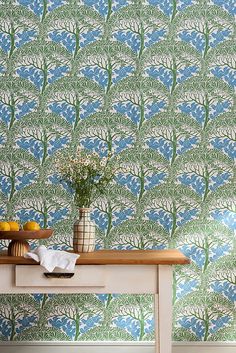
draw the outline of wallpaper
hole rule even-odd
[[[178,248],[191,259],[191,265],[176,267],[173,279],[173,294],[174,316],[173,339],[183,341],[199,341],[234,340],[236,288],[235,283],[235,232],[236,226],[235,191],[236,121],[235,116],[236,98],[234,91],[236,84],[236,28],[234,20],[236,4],[231,0],[0,0],[0,214],[2,219],[37,220],[44,227],[54,227],[54,236],[44,243],[52,248],[69,249],[72,242],[72,226],[77,215],[72,196],[61,183],[54,166],[56,153],[66,147],[74,149],[78,146],[105,156],[109,151],[120,156],[123,172],[117,174],[114,184],[94,203],[92,216],[97,226],[97,248],[130,249],[155,249]],[[101,295],[39,295],[0,295],[0,340],[152,340],[154,336],[153,296]],[[1,240],[1,249],[6,248],[6,242]]]

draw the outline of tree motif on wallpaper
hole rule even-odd
[[[113,313],[112,318],[112,324],[121,328],[125,328],[127,332],[137,335],[138,340],[153,339],[153,334],[152,325],[154,320],[153,313],[153,303],[151,299],[150,301],[150,296],[146,295],[136,295],[132,296],[124,295],[120,295],[117,299],[112,301],[110,305],[110,309]]]
[[[168,174],[168,165],[166,159],[161,156],[158,152],[150,149],[145,150],[139,145],[137,145],[127,151],[125,150],[120,154],[121,162],[121,170],[117,177],[117,182],[121,185],[125,186],[132,194],[136,196],[137,201],[140,202],[146,193],[154,187],[163,183]]]
[[[48,325],[58,329],[62,329],[71,339],[76,340],[80,340],[81,336],[93,327],[98,325],[102,318],[103,309],[103,305],[101,301],[94,295],[89,294],[85,295],[79,295],[73,294],[69,296],[65,295],[55,296],[51,303],[50,310],[48,314]]]
[[[231,257],[232,256],[226,256],[222,258],[219,261],[215,262],[210,266],[209,267],[207,275],[209,279],[211,286],[212,290],[222,294],[229,299],[236,300],[236,294],[232,290],[235,284],[236,276],[234,269],[236,260],[235,256]]]
[[[16,214],[24,223],[26,219],[34,219],[38,222],[41,223],[44,228],[51,227],[59,220],[64,219],[70,210],[70,204],[71,200],[70,195],[61,189],[57,189],[51,185],[47,185],[46,189],[44,184],[38,183],[38,187],[36,191],[34,185],[33,185],[18,192],[15,203],[15,210]]]
[[[163,184],[151,190],[143,200],[145,216],[149,219],[157,222],[169,233],[168,237],[169,245],[172,248],[175,244],[175,233],[177,229],[185,224],[190,221],[195,219],[199,215],[200,209],[200,200],[198,195],[194,191],[190,190],[185,186],[181,185],[177,185],[173,188],[167,188],[165,184]]]
[[[49,34],[49,38],[54,42],[59,43],[64,46],[75,59],[81,48],[86,46],[89,43],[95,41],[102,35],[103,27],[103,18],[97,11],[90,7],[85,5],[80,6],[76,4],[76,1],[71,1],[71,3],[64,6],[58,8],[51,12],[47,17],[44,23],[44,27]]]
[[[195,148],[187,152],[182,156],[178,159],[178,164],[175,170],[176,172],[177,179],[180,183],[189,187],[194,190],[197,194],[201,196],[203,201],[207,201],[208,195],[217,190],[221,186],[229,183],[232,176],[233,161],[221,152],[216,150],[208,149]]]
[[[233,96],[233,92],[232,88],[222,81],[218,79],[214,78],[209,78],[206,80],[200,77],[194,77],[186,81],[176,90],[174,98],[176,102],[176,110],[190,115],[201,125],[203,130],[207,127],[208,123],[222,113],[229,112],[232,108]]]
[[[54,43],[46,43],[43,41],[37,40],[30,43],[27,43],[14,54],[13,59],[14,64],[16,73],[21,77],[27,79],[34,84],[37,88],[43,94],[48,84],[52,83],[66,74],[69,70],[70,60],[70,56],[67,50],[59,46]]]
[[[14,6],[8,1],[6,1],[6,5],[0,7],[0,35],[1,49],[7,54],[9,58],[22,46],[26,43],[34,40],[37,36],[39,28],[39,23],[38,19],[32,11],[30,11],[26,8],[22,6]],[[12,69],[10,65],[9,70]]]
[[[36,182],[38,174],[38,165],[35,159],[23,150],[16,149],[10,149],[4,148],[4,154],[1,159],[0,174],[0,187],[2,192],[5,196],[8,201],[7,204],[8,209],[7,212],[7,217],[12,218],[14,215],[14,208],[16,200],[15,197],[20,190]]]
[[[68,77],[62,78],[51,85],[45,92],[44,98],[46,106],[48,111],[56,114],[61,116],[72,125],[74,131],[76,129],[78,125],[81,120],[100,110],[104,99],[104,93],[101,87],[95,82],[84,77],[80,78],[76,76],[74,77]],[[72,132],[72,139],[74,135]],[[76,140],[79,138],[76,136]]]
[[[105,89],[107,95],[112,85],[126,77],[134,71],[135,67],[135,63],[136,57],[134,52],[128,47],[124,43],[114,42],[104,38],[104,40],[99,40],[89,45],[82,50],[78,55],[75,62],[75,69],[79,70],[84,76],[91,79],[96,81],[99,85]]]
[[[30,296],[20,295],[17,296],[13,295],[4,295],[1,299],[0,307],[1,315],[0,319],[1,325],[1,334],[6,337],[6,339],[12,340],[26,328],[34,326],[37,321],[38,317],[38,312],[39,308],[36,301]]]
[[[236,227],[236,210],[235,206],[236,196],[235,184],[233,185],[228,185],[223,188],[221,188],[214,193],[210,198],[209,196],[209,209],[211,218],[212,218],[226,225],[231,229],[235,231]]]
[[[156,113],[163,110],[166,105],[167,101],[167,91],[163,84],[154,79],[146,77],[140,78],[142,77],[133,76],[118,82],[115,86],[111,88],[108,97],[113,110],[119,113],[122,113],[128,117],[132,121],[136,124],[138,130],[140,130],[147,119],[149,119]]]
[[[197,50],[187,43],[181,42],[174,42],[172,39],[168,41],[164,40],[150,46],[143,55],[143,65],[146,72],[150,77],[157,78],[173,93],[177,85],[181,83],[187,79],[195,75],[199,72],[199,69],[201,57]]]
[[[72,248],[73,244],[73,228],[74,220],[78,215],[78,210],[71,208],[69,216],[68,215],[66,219],[64,219],[57,221],[53,227],[54,229],[54,234],[47,243],[47,245],[51,247],[52,249],[65,250],[69,248]]]
[[[35,111],[38,107],[38,93],[36,89],[33,84],[26,80],[20,78],[0,77],[0,99],[1,115],[1,119],[8,127],[8,129],[11,129],[15,123],[28,113]]]
[[[112,153],[118,153],[125,149],[129,146],[131,146],[135,138],[135,124],[126,117],[121,114],[117,113],[102,113],[96,113],[91,115],[83,121],[80,125],[78,129],[78,136],[80,136],[80,140],[82,145],[86,148],[91,149],[101,154],[103,157],[108,151]]]
[[[1,48],[0,50],[0,72],[2,75],[5,71],[6,73],[7,67],[7,55]]]
[[[120,250],[127,249],[125,250],[135,249],[140,250],[147,249],[163,249],[167,247],[167,239],[168,233],[160,226],[155,222],[148,220],[143,219],[141,223],[138,217],[136,219],[132,219],[121,223],[120,225],[116,226],[112,234],[112,247]]]
[[[55,153],[59,150],[66,146],[70,140],[71,136],[70,132],[71,126],[66,120],[59,116],[55,114],[45,113],[46,114],[30,113],[25,116],[17,125],[17,128],[15,132],[15,138],[17,146],[24,151],[28,152],[28,159],[30,154],[43,168],[45,166],[44,173],[50,173],[47,170],[48,164],[51,165],[51,160]]]
[[[173,114],[169,112],[164,112],[155,115],[152,119],[148,120],[145,124],[142,129],[141,134],[142,139],[149,148],[156,150],[168,160],[171,165],[173,164],[178,157],[187,151],[193,148],[198,144],[200,137],[200,130],[199,126],[195,120],[186,114]]]
[[[191,266],[177,267],[173,277],[174,333],[175,340],[233,340],[235,320],[233,316],[233,303],[235,299],[235,236],[236,226],[235,203],[235,162],[236,154],[235,95],[234,91],[236,84],[235,8],[229,0],[31,0],[0,0],[0,214],[2,219],[15,217],[22,222],[32,219],[55,229],[54,237],[44,243],[52,248],[71,249],[72,224],[78,213],[73,203],[73,192],[60,182],[54,166],[57,152],[66,148],[73,152],[78,146],[105,156],[110,151],[120,159],[121,168],[112,186],[94,202],[92,215],[97,227],[97,248],[136,249],[162,249],[175,246],[191,258]],[[148,296],[87,295],[59,296],[37,294],[21,296],[16,295],[0,297],[0,340],[151,340],[153,336],[153,319],[152,298]],[[0,249],[6,248],[7,242],[1,240]]]
[[[198,1],[199,5],[195,5],[188,8],[176,17],[173,23],[175,28],[176,35],[182,40],[189,43],[199,51],[204,59],[212,50],[216,45],[229,38],[232,33],[234,25],[233,17],[219,6],[209,5],[209,1],[205,0],[201,1]],[[203,71],[208,68],[203,67]]]
[[[207,58],[207,63],[211,72],[214,76],[224,80],[226,82],[232,87],[235,87],[236,83],[235,79],[236,79],[235,73],[236,61],[235,55],[236,47],[234,42],[230,40],[224,42],[220,44],[211,52]]]
[[[183,340],[188,337],[189,331],[195,335],[197,340],[211,340],[211,336],[225,326],[228,326],[228,323],[233,320],[233,315],[232,315],[234,308],[233,302],[222,296],[216,293],[206,293],[200,290],[187,295],[176,304],[175,309],[176,320],[178,324],[183,327],[178,332],[178,338]]]
[[[124,43],[134,51],[139,59],[141,59],[144,49],[156,40],[163,38],[166,33],[168,25],[168,18],[156,7],[149,4],[148,7],[143,0],[132,1],[133,4],[129,6],[125,6],[115,13],[110,16],[108,23],[108,28],[112,37],[119,41]],[[139,64],[137,68],[139,72]]]
[[[231,112],[220,115],[220,117],[211,124],[211,128],[209,131],[210,140],[211,144],[214,148],[223,152],[227,155],[233,160],[235,160],[235,156],[234,153],[236,146],[236,125],[233,118],[233,113]]]
[[[132,193],[119,185],[109,186],[104,195],[101,195],[94,203],[94,211],[93,213],[94,219],[98,227],[97,238],[98,236],[98,246],[101,248],[110,248],[111,244],[113,240],[113,232],[117,226],[128,219],[131,219],[136,209],[136,199]]]
[[[192,262],[196,265],[198,270],[203,274],[205,274],[209,266],[221,259],[232,251],[234,234],[229,228],[222,224],[211,220],[204,221],[198,220],[190,222],[178,230],[177,235],[176,234],[178,245],[183,252],[188,253],[188,257],[190,257]],[[198,280],[204,282],[205,276],[199,276]]]

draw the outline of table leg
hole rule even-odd
[[[155,353],[172,353],[172,266],[166,265],[158,265],[158,294],[155,295],[155,326],[156,334]]]

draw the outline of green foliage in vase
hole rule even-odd
[[[75,194],[74,199],[76,206],[81,207],[89,208],[99,195],[104,193],[107,185],[111,182],[115,175],[117,168],[115,165],[115,159],[110,153],[105,157],[100,158],[96,152],[91,153],[87,153],[78,147],[75,155],[72,155],[67,152],[61,153],[56,161],[58,171],[61,177],[61,182],[66,182],[66,184],[74,190]]]

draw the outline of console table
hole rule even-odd
[[[96,251],[92,253],[82,253],[80,257],[77,261],[75,269],[73,273],[68,273],[63,270],[54,271],[51,275],[46,271],[33,260],[20,257],[7,256],[4,252],[0,253],[0,293],[99,293],[154,294],[155,298],[155,328],[156,334],[155,353],[171,353],[172,311],[172,265],[183,265],[191,262],[180,251],[173,249],[168,250],[133,250],[129,251],[103,250]]]

